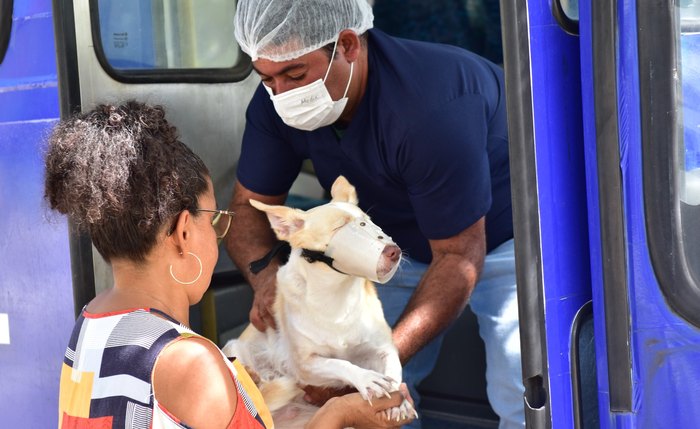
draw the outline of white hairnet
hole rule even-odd
[[[372,9],[367,0],[239,0],[237,7],[235,21],[235,37],[241,47],[254,61],[261,58],[277,62],[290,60],[320,48],[335,41],[341,30],[350,29],[360,34],[373,27],[373,16]]]

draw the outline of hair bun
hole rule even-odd
[[[198,196],[207,190],[208,170],[199,157],[177,139],[177,131],[165,118],[165,110],[159,106],[150,106],[133,100],[117,106],[101,105],[92,110],[60,121],[55,127],[48,141],[48,150],[46,154],[45,195],[51,208],[69,216],[75,224],[89,232],[95,246],[105,258],[117,255],[140,259],[153,244],[158,229],[175,214],[185,209],[193,210],[197,208]]]

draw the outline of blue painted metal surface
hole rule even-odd
[[[632,341],[633,350],[634,414],[630,419],[636,427],[670,427],[685,428],[696,427],[700,421],[700,410],[697,406],[697,395],[700,391],[700,332],[675,315],[664,300],[652,268],[648,251],[643,201],[641,142],[639,122],[639,106],[638,84],[640,77],[637,72],[638,59],[637,54],[636,20],[634,12],[635,2],[627,1],[620,4],[620,58],[619,65],[620,87],[625,89],[619,97],[627,103],[621,103],[620,116],[625,118],[625,130],[621,134],[621,152],[624,156],[621,167],[625,187],[628,230],[628,248]],[[669,141],[669,150],[673,150],[673,142]]]
[[[634,414],[629,419],[635,427],[646,428],[666,427],[683,428],[695,428],[700,424],[700,408],[697,400],[700,389],[700,331],[683,320],[672,311],[664,299],[652,267],[648,250],[643,199],[641,141],[639,118],[639,80],[654,77],[638,75],[636,1],[628,0],[620,3],[619,84],[624,91],[620,93],[621,123],[625,128],[621,130],[622,171],[625,190],[625,205],[628,228],[628,252],[631,317],[631,338],[633,350]],[[700,82],[692,80],[692,74],[688,74],[688,79],[683,86],[697,86]],[[674,141],[665,142],[672,151]],[[690,123],[686,126],[697,127],[698,123]],[[695,100],[685,100],[692,106]]]
[[[38,0],[30,2],[15,1],[12,33],[7,54],[0,68],[0,214],[0,312],[9,315],[10,344],[0,344],[0,367],[2,371],[0,386],[0,426],[31,428],[55,427],[57,422],[58,388],[60,364],[74,319],[67,226],[64,218],[53,216],[43,202],[43,174],[42,145],[46,135],[59,116],[51,0]]]
[[[556,428],[573,427],[571,357],[569,353],[573,321],[580,308],[590,300],[589,258],[588,251],[586,193],[583,154],[580,72],[578,38],[564,33],[552,15],[550,0],[528,2],[530,25],[530,46],[537,170],[545,307],[545,323],[547,346],[547,363],[549,367],[549,394],[552,424]]]
[[[601,257],[600,252],[600,228],[596,156],[596,132],[594,118],[593,79],[590,25],[591,14],[590,1],[580,2],[580,18],[586,172],[588,183],[589,219],[596,347],[597,351],[598,390],[601,428],[697,428],[700,421],[700,410],[697,406],[697,395],[700,389],[700,332],[673,313],[665,301],[651,266],[645,225],[641,136],[640,100],[639,89],[640,79],[653,77],[639,76],[636,5],[634,0],[619,1],[617,13],[618,21],[617,68],[620,168],[623,184],[630,314],[630,327],[632,354],[633,407],[631,413],[615,413],[610,410],[610,387],[608,383],[608,361],[605,353],[606,341]],[[669,149],[674,144],[669,140]]]

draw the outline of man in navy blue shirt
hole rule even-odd
[[[260,331],[275,324],[271,314],[274,297],[276,265],[252,276],[248,263],[267,253],[276,241],[263,214],[249,206],[250,197],[268,204],[283,204],[304,160],[310,159],[320,183],[327,190],[339,175],[344,175],[357,189],[360,207],[396,241],[410,260],[379,293],[404,367],[404,380],[413,388],[433,369],[444,329],[457,318],[470,299],[486,345],[488,394],[492,406],[501,418],[501,428],[524,427],[509,174],[505,94],[502,70],[487,60],[458,47],[397,39],[372,28],[372,11],[365,0],[250,0],[239,1],[236,18],[236,40],[250,57],[262,81],[250,103],[231,207],[237,214],[227,244],[228,252],[256,291],[250,320]]]

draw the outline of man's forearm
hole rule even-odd
[[[481,267],[468,262],[463,255],[449,254],[434,259],[426,272],[393,331],[394,342],[397,346],[402,364],[404,364],[424,346],[445,329],[452,321],[456,319],[465,307],[478,278]]]
[[[244,276],[254,288],[259,279],[266,277],[268,273],[274,273],[276,269],[267,269],[256,275],[252,275],[249,268],[250,262],[261,258],[269,251],[276,241],[275,237],[265,216],[256,209],[247,204],[233,204],[229,207],[236,213],[226,240],[226,248],[230,257]],[[272,260],[271,265],[276,268],[277,262]]]
[[[278,261],[271,261],[270,265],[257,274],[253,274],[250,269],[250,263],[266,255],[275,243],[275,237],[266,215],[251,206],[249,202],[253,199],[271,205],[282,205],[287,195],[268,196],[255,193],[249,190],[237,181],[234,190],[229,208],[236,213],[233,220],[226,244],[229,255],[253,289],[254,293],[253,303],[249,315],[250,321],[259,331],[264,331],[269,327],[275,328],[276,324],[274,317],[274,305],[276,293],[276,274],[278,266]]]

